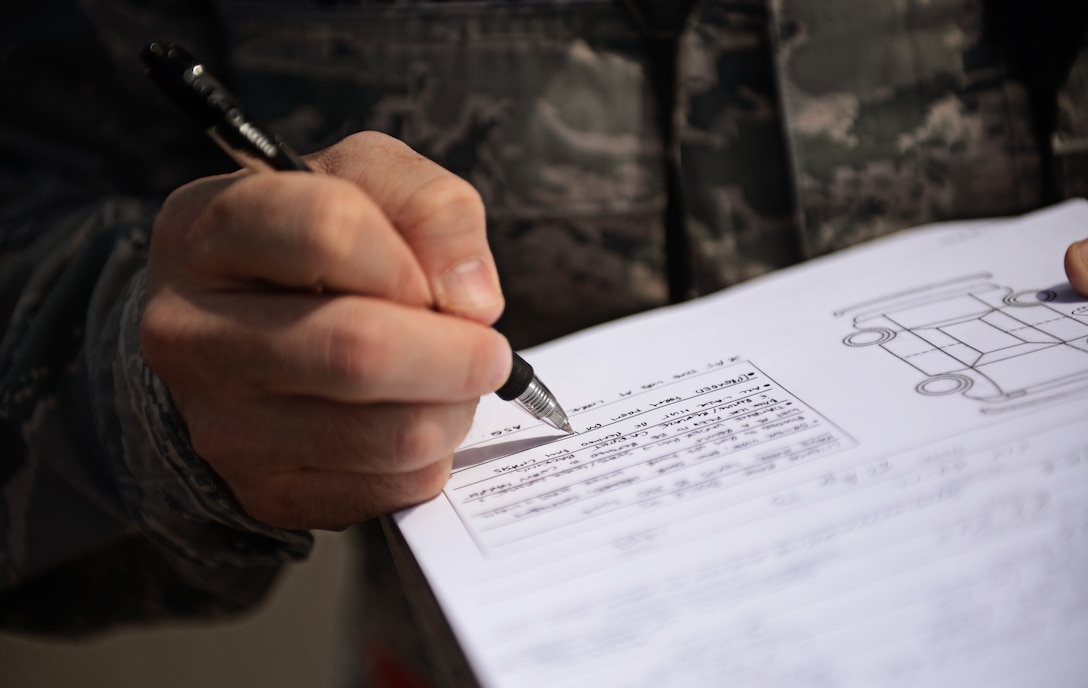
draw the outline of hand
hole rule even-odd
[[[1066,274],[1071,285],[1082,295],[1088,296],[1088,238],[1071,245],[1066,252],[1064,262]]]
[[[240,174],[199,180],[173,192],[156,218],[149,259],[147,292],[141,326],[141,345],[148,364],[168,386],[197,452],[220,474],[249,515],[274,526],[289,528],[340,528],[432,497],[445,486],[453,450],[468,431],[478,398],[499,388],[511,370],[510,344],[491,327],[504,306],[486,236],[482,201],[470,185],[387,136],[370,133],[355,135],[307,159],[317,173]]]

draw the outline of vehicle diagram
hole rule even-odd
[[[836,312],[837,317],[851,316],[855,329],[842,340],[849,347],[879,346],[926,376],[914,388],[922,395],[960,394],[986,403],[983,412],[993,412],[1088,390],[1088,305],[1065,298],[1053,289],[1018,291],[995,283],[989,273],[980,273],[929,285],[858,304]]]

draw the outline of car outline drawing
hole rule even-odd
[[[932,396],[957,394],[986,403],[986,413],[1088,389],[1088,308],[1059,309],[1059,294],[1053,289],[1017,291],[994,282],[990,273],[979,273],[925,286],[862,303],[834,313],[839,317],[852,314],[855,330],[844,337],[843,344],[852,347],[878,346],[926,375],[914,388],[921,394]]]

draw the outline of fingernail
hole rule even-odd
[[[478,258],[471,258],[455,265],[446,271],[441,278],[441,292],[439,296],[439,305],[443,310],[455,312],[479,308],[492,305],[501,299],[501,291],[495,274],[485,262]]]

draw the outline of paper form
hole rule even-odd
[[[1088,674],[1088,377],[1088,302],[1067,286],[1060,261],[1067,244],[1088,236],[1088,204],[1081,200],[1019,219],[933,226],[901,234],[778,273],[714,296],[605,325],[523,353],[568,410],[577,435],[563,436],[497,399],[484,399],[443,496],[395,517],[484,686],[1081,686]]]

